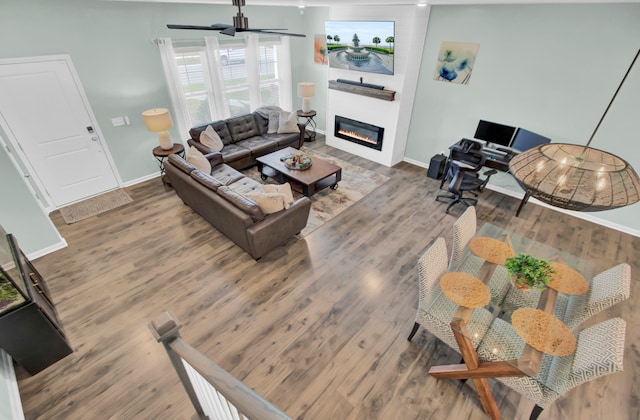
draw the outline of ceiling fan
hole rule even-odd
[[[238,7],[238,12],[233,18],[233,25],[221,24],[217,23],[209,26],[189,25],[171,24],[167,24],[168,29],[211,30],[218,31],[222,34],[231,36],[235,36],[236,32],[252,32],[300,37],[307,37],[303,34],[299,34],[283,32],[278,32],[287,29],[250,29],[248,26],[248,18],[244,16],[241,10],[241,6],[245,6],[245,0],[232,0],[232,5]]]

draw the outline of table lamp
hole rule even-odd
[[[311,111],[310,98],[314,96],[314,92],[315,84],[310,82],[301,82],[297,84],[297,93],[298,97],[302,98],[302,112],[307,113]]]
[[[167,108],[155,108],[142,112],[142,115],[149,131],[158,133],[160,147],[165,150],[171,150],[174,146],[168,131],[172,126],[171,117]]]

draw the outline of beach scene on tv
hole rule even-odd
[[[327,41],[327,54],[330,67],[343,69],[392,75],[394,71],[394,21],[325,21],[325,30]]]

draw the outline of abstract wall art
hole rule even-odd
[[[436,68],[434,76],[434,80],[466,85],[468,84],[474,67],[475,61],[479,47],[478,43],[470,43],[447,41],[443,41],[438,55]]]

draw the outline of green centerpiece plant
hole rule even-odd
[[[518,254],[513,257],[507,258],[504,265],[512,277],[512,282],[515,287],[519,289],[532,289],[543,290],[547,284],[551,281],[551,275],[555,272],[552,267],[550,262],[544,259],[539,259],[527,254]]]

